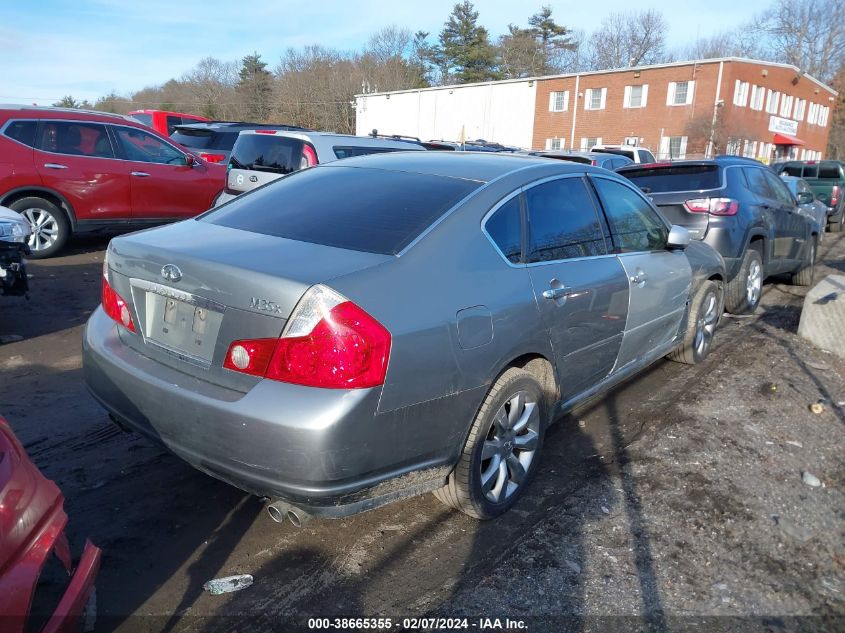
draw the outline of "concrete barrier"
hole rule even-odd
[[[798,331],[799,335],[806,339],[818,347],[836,354],[841,357],[845,358],[845,275],[829,275],[811,289],[805,297]]]

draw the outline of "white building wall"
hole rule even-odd
[[[418,137],[422,140],[435,140],[460,141],[463,133],[464,140],[478,139],[526,148],[532,147],[536,90],[534,82],[518,81],[505,83],[444,87],[386,94],[356,95],[356,133],[360,135],[370,134],[374,128],[381,134],[398,134]]]

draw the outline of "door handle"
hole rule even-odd
[[[134,171],[130,173],[132,176],[141,177],[149,177],[150,175],[149,173],[138,171]]]
[[[44,166],[45,168],[61,170],[64,169],[69,168],[65,165],[60,164],[56,163],[45,163]]]
[[[648,278],[647,274],[641,271],[639,271],[634,275],[630,277],[631,283],[638,285],[645,284]]]
[[[564,298],[570,295],[572,291],[572,288],[562,286],[558,287],[554,287],[544,291],[542,294],[544,298],[552,300]]]

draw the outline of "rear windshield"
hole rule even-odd
[[[369,147],[357,146],[334,146],[333,149],[336,158],[340,159],[371,154],[401,151],[406,148]]]
[[[693,191],[719,188],[721,185],[719,177],[718,165],[684,165],[626,170],[622,174],[642,189],[647,189],[651,192],[657,193],[683,191]]]
[[[307,166],[302,163],[304,142],[299,139],[272,135],[252,134],[242,134],[238,139],[233,148],[229,163],[231,168],[261,171],[282,174],[287,174]]]
[[[482,183],[446,177],[384,170],[335,166],[323,166],[303,170],[254,190],[203,216],[201,220],[232,228],[312,243],[359,251],[383,254],[397,254],[449,209],[478,187]]]
[[[152,115],[143,113],[139,113],[130,115],[131,118],[149,127],[152,127]]]
[[[612,148],[593,148],[592,151],[607,154],[612,154],[619,155],[631,158],[633,155],[633,150],[622,149]]]
[[[193,149],[230,151],[238,137],[238,131],[223,131],[202,129],[178,128],[169,136],[172,140],[182,145]]]

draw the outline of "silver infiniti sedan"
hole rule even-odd
[[[494,518],[516,503],[538,466],[546,428],[563,412],[665,357],[696,364],[706,357],[722,312],[725,273],[722,258],[706,244],[690,241],[686,229],[670,226],[645,196],[622,176],[591,166],[517,155],[409,152],[353,158],[296,172],[194,219],[117,238],[111,241],[104,266],[102,306],[91,316],[84,334],[84,373],[91,392],[120,426],[142,432],[202,471],[269,500],[268,509],[274,519],[300,525],[311,517],[341,517],[428,490],[448,505],[480,519]]]

